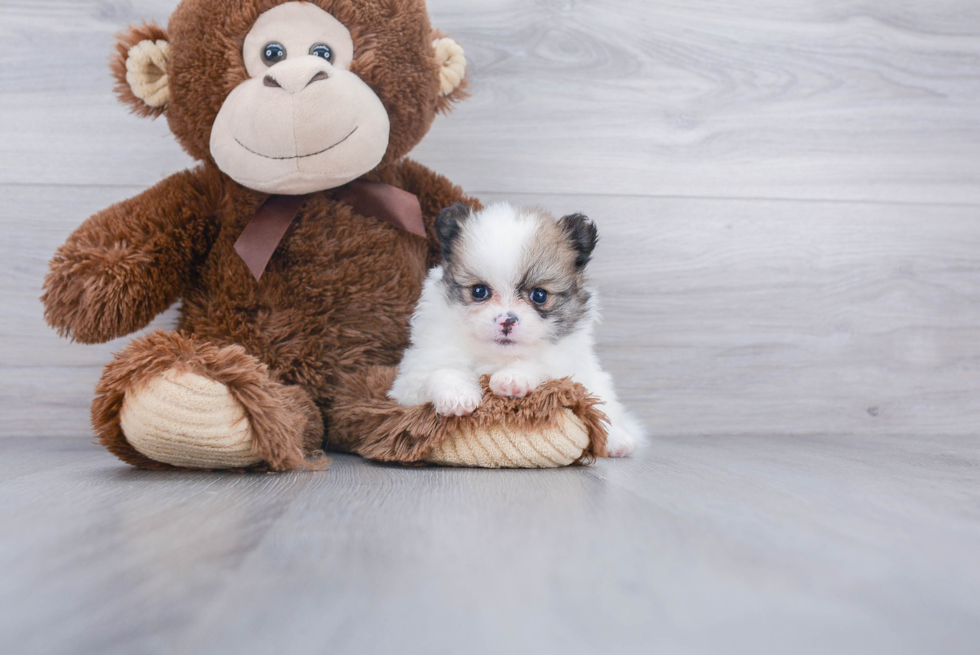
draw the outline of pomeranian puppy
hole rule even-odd
[[[618,402],[610,375],[602,370],[593,348],[593,330],[598,318],[595,293],[584,273],[598,239],[596,226],[582,213],[556,219],[543,211],[496,204],[477,214],[461,203],[443,210],[435,223],[444,262],[430,271],[411,324],[411,345],[404,355],[398,375],[389,396],[399,404],[408,406],[432,402],[438,414],[460,416],[472,413],[483,400],[479,377],[489,374],[492,393],[513,398],[523,397],[547,380],[568,377],[581,384],[605,404],[600,407],[609,419],[608,451],[612,457],[628,456],[644,440],[641,424]]]

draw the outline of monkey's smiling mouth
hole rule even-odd
[[[236,137],[235,140],[240,146],[251,153],[261,157],[273,160],[291,160],[312,157],[328,151],[343,143],[358,130],[358,126],[356,126],[349,134],[339,141],[332,145],[317,152],[307,154],[288,157],[275,157],[262,154],[253,150],[244,144]]]

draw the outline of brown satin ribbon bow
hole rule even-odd
[[[309,199],[310,195],[300,196],[271,195],[246,227],[234,245],[236,251],[245,263],[257,281],[261,278],[272,256],[305,202]],[[337,190],[335,194],[336,199],[351,206],[354,211],[363,216],[375,218],[422,237],[426,236],[419,199],[414,194],[384,183],[357,180]]]

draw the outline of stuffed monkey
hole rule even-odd
[[[87,219],[55,254],[44,287],[45,318],[61,335],[85,343],[100,343],[138,331],[175,302],[182,301],[176,330],[137,337],[105,367],[92,407],[92,424],[100,442],[122,460],[147,469],[285,469],[326,467],[325,446],[379,460],[485,466],[558,466],[603,454],[602,416],[584,389],[567,381],[553,381],[519,402],[490,396],[473,417],[443,420],[429,407],[401,408],[385,397],[408,338],[408,323],[428,268],[439,260],[433,222],[441,209],[454,203],[480,204],[446,179],[405,157],[427,132],[435,116],[465,96],[466,60],[460,45],[431,28],[423,0],[183,0],[164,29],[154,25],[134,26],[120,36],[113,68],[120,99],[143,117],[165,116],[173,135],[199,164]]]

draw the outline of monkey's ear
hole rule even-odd
[[[154,24],[144,23],[138,26],[132,26],[117,35],[116,51],[111,60],[112,73],[116,80],[115,91],[120,100],[131,108],[132,112],[141,116],[155,118],[164,114],[170,98],[168,71],[170,48],[165,30]]]
[[[446,36],[438,30],[433,30],[432,35],[435,61],[439,68],[440,88],[437,104],[437,111],[446,112],[450,110],[452,104],[468,97],[466,76],[467,68],[467,62],[463,48],[454,40]]]

